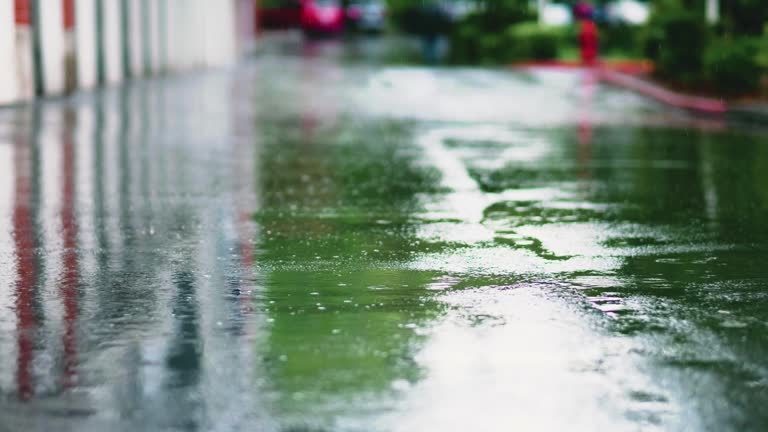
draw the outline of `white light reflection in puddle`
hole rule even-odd
[[[395,412],[384,417],[380,423],[387,431],[470,431],[551,430],[588,431],[661,430],[661,420],[676,411],[675,404],[653,387],[634,360],[632,352],[636,343],[631,339],[606,334],[597,324],[600,318],[583,298],[552,286],[531,284],[504,288],[486,287],[447,292],[440,297],[450,308],[445,317],[425,331],[429,338],[415,358],[425,372],[425,378],[409,387],[396,386],[402,393],[402,400]]]

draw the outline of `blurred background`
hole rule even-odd
[[[274,29],[299,28],[309,37],[343,33],[361,33],[377,35],[405,34],[422,38],[424,60],[431,63],[498,65],[545,61],[566,63],[580,60],[580,21],[590,20],[596,24],[598,57],[609,63],[630,63],[645,62],[643,69],[652,68],[657,76],[676,86],[706,92],[737,94],[765,92],[765,74],[768,63],[768,2],[757,0],[598,0],[590,2],[575,0],[421,0],[263,0],[257,4],[257,28],[267,31]]]
[[[306,38],[384,38],[392,61],[464,65],[504,65],[547,62],[558,65],[573,65],[599,59],[603,65],[623,64],[627,69],[649,73],[673,87],[725,96],[765,96],[768,61],[768,3],[759,0],[477,0],[227,0],[219,2],[166,0],[1,0],[0,5],[0,58],[7,67],[0,71],[0,104],[116,83],[126,79],[200,67],[232,64],[236,59],[259,50],[258,37],[276,32],[302,32]],[[410,39],[411,45],[390,41]],[[417,46],[416,52],[407,52],[406,46]]]

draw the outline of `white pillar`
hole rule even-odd
[[[165,0],[166,7],[164,12],[164,16],[161,16],[161,29],[162,33],[160,42],[165,44],[164,50],[165,56],[165,70],[169,72],[179,70],[183,55],[183,46],[180,46],[177,40],[177,36],[181,30],[184,8],[180,7],[177,0]]]
[[[176,6],[174,0],[165,0],[161,2],[161,9],[164,2],[165,10],[159,10],[160,47],[163,64],[163,70],[169,72],[177,69],[176,59],[180,50],[175,46],[175,36],[174,38],[175,26],[174,24],[178,19],[169,19],[169,15],[175,15]]]
[[[706,5],[706,17],[707,21],[711,24],[716,24],[719,20],[719,0],[707,0]]]
[[[16,101],[18,94],[16,70],[17,72],[16,61],[17,57],[15,43],[15,34],[16,30],[14,12],[14,0],[0,0],[0,65],[6,65],[0,68],[0,104],[6,104]]]
[[[218,3],[205,2],[201,8],[208,19],[204,20],[203,33],[204,38],[201,42],[200,47],[203,52],[204,66],[225,66],[233,63],[236,57],[237,45],[236,36],[238,32],[236,9],[240,0],[226,0]]]
[[[77,75],[78,86],[83,89],[89,89],[95,87],[97,83],[97,70],[96,15],[95,0],[76,0],[75,5],[75,36]]]
[[[147,10],[146,16],[148,21],[147,24],[147,31],[145,35],[149,41],[148,45],[149,49],[149,70],[151,74],[159,74],[163,69],[161,62],[161,24],[160,20],[161,14],[160,8],[163,4],[165,0],[144,0]]]
[[[14,27],[15,39],[15,61],[11,63],[15,66],[15,71],[17,87],[17,100],[28,100],[34,98],[35,94],[35,83],[33,59],[33,44],[32,29],[30,23],[31,17],[27,17],[22,23],[14,14],[15,23]],[[31,16],[31,9],[28,10]]]
[[[143,10],[144,2],[141,0],[128,0],[128,37],[130,41],[130,47],[129,68],[133,77],[141,77],[143,74],[144,59],[143,26],[143,19],[144,15]]]
[[[252,0],[236,0],[236,8],[234,12],[235,25],[236,29],[235,44],[236,42],[235,55],[238,56],[250,53],[254,50],[256,41],[255,36],[256,31],[255,16],[256,1]]]
[[[60,0],[39,1],[37,15],[39,22],[40,45],[41,53],[44,90],[45,95],[61,94],[64,89],[64,40],[63,5]]]
[[[103,4],[102,12],[103,32],[102,36],[104,41],[105,77],[106,84],[112,84],[119,83],[123,78],[123,55],[122,32],[120,0],[102,0]]]
[[[537,7],[539,24],[544,24],[544,12],[548,5],[548,0],[537,0]]]
[[[74,6],[75,0],[61,0],[64,7],[63,11],[64,17],[63,21],[64,25],[64,38],[63,42],[64,50],[64,83],[66,92],[73,92],[77,87],[77,72],[76,49],[75,16]]]

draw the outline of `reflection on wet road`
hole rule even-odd
[[[0,430],[319,430],[323,431],[690,430],[763,430],[768,424],[767,304],[768,260],[768,148],[765,134],[677,112],[571,72],[423,68],[360,61],[365,46],[329,42],[273,48],[236,70],[147,82],[77,98],[0,111]]]

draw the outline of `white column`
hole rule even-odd
[[[549,1],[547,0],[537,0],[537,7],[539,24],[544,24],[544,12],[548,5]]]
[[[83,89],[90,89],[97,85],[97,59],[96,52],[97,48],[96,39],[96,17],[95,0],[75,0],[75,39],[78,86]]]
[[[716,24],[719,20],[719,0],[707,0],[706,5],[706,17],[707,21],[711,24]]]
[[[34,70],[32,54],[33,49],[32,36],[32,27],[28,24],[20,24],[16,23],[14,26],[15,40],[15,54],[16,58],[14,62],[17,87],[18,100],[28,100],[34,98],[35,94],[35,85]]]
[[[128,35],[130,42],[130,63],[129,67],[133,77],[141,77],[143,74],[144,45],[143,40],[143,6],[144,2],[141,0],[128,0],[128,11],[129,15],[128,20],[129,26],[128,31]]]
[[[63,43],[64,49],[64,84],[66,92],[73,92],[77,87],[77,72],[76,49],[76,31],[74,27],[74,22],[69,23],[65,22],[64,27]],[[66,15],[67,11],[65,10],[62,12]],[[71,5],[74,5],[74,0]],[[72,14],[74,11],[70,11]]]
[[[171,45],[169,46],[169,50],[175,53],[175,66],[180,70],[184,70],[189,69],[192,64],[191,50],[193,49],[190,45],[194,44],[194,37],[190,37],[189,33],[190,21],[194,15],[195,0],[172,0],[173,10],[169,10],[169,22],[173,28],[173,36]]]
[[[255,8],[256,4],[254,0],[236,0],[236,6],[234,15],[236,31],[235,36],[235,57],[252,52],[255,47],[255,34],[256,30],[255,25]]]
[[[105,79],[107,84],[112,84],[119,83],[123,78],[122,32],[120,0],[103,0],[103,18],[102,16],[103,27],[105,70]]]
[[[6,65],[0,68],[0,105],[13,102],[17,99],[18,95],[16,69],[16,59],[15,34],[16,30],[14,12],[14,0],[0,0],[0,65]]]
[[[164,68],[161,64],[161,48],[160,50],[161,37],[160,8],[164,0],[145,0],[145,3],[148,8],[147,12],[148,26],[148,33],[144,36],[149,38],[149,68],[152,75],[157,74]]]
[[[48,0],[46,1],[38,1],[38,7],[37,16],[39,20],[39,31],[40,37],[44,87],[44,93],[48,95],[62,93],[64,89],[64,41],[63,6],[61,0]]]
[[[178,70],[181,62],[183,46],[179,46],[176,35],[180,32],[181,22],[183,16],[184,8],[180,7],[177,0],[165,0],[165,7],[164,16],[161,16],[161,30],[164,34],[161,37],[161,44],[165,42],[165,62],[164,69],[169,72]]]
[[[203,25],[204,31],[200,33],[204,36],[199,48],[203,51],[204,66],[224,66],[233,63],[236,56],[237,45],[236,41],[237,27],[237,21],[235,12],[237,0],[226,0],[219,2],[205,2],[201,8],[204,12],[206,18]]]

